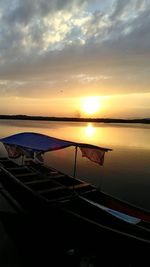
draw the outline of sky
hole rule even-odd
[[[86,117],[92,117],[137,118],[150,117],[150,0],[144,0],[57,0],[0,0],[0,114],[19,114],[49,116]]]

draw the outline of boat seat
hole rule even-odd
[[[76,192],[79,194],[83,194],[93,191],[95,191],[95,188],[91,185],[87,183],[83,184],[74,186],[75,193]]]
[[[62,185],[58,185],[55,187],[47,188],[38,190],[38,192],[39,194],[44,195],[47,193],[54,191],[56,192],[57,190],[61,190],[65,188],[65,187],[60,186]]]
[[[41,179],[37,180],[36,180],[25,182],[26,185],[33,185],[38,183],[39,184],[40,184],[44,182],[48,182],[51,180],[49,179],[43,179],[43,178],[40,180]]]
[[[10,172],[12,170],[18,170],[22,169],[26,170],[28,168],[24,166],[15,166],[13,167],[9,167]]]
[[[7,161],[10,160],[6,157],[0,157],[0,162],[3,161]]]
[[[72,187],[78,185],[83,184],[85,183],[81,181],[72,177],[70,177],[66,175],[60,175],[53,177],[55,178],[55,182],[56,181],[63,185],[68,187]]]
[[[31,174],[17,175],[16,174],[16,178],[22,182],[24,183],[34,181],[41,180],[41,176],[43,178],[40,174],[34,173],[29,173]]]
[[[59,172],[51,170],[49,173],[46,173],[46,176],[54,176],[57,175],[55,176],[59,175],[63,175],[65,174],[60,174]]]
[[[41,192],[41,195],[49,201],[56,201],[61,199],[65,199],[71,196],[72,196],[72,190],[69,189],[62,186],[63,187],[59,187],[53,190],[52,190]]]
[[[33,181],[25,183],[25,184],[33,190],[36,191],[40,192],[44,190],[45,192],[45,190],[49,190],[55,188],[59,186],[60,185],[50,180],[42,179],[44,180],[35,181],[31,182]]]
[[[33,172],[28,173],[16,174],[15,176],[19,178],[21,177],[32,176],[30,177],[37,175],[38,174],[39,176],[39,174],[35,172],[36,173]]]
[[[46,176],[50,178],[54,178],[56,180],[60,178],[62,178],[66,176],[64,174],[60,174],[57,172],[58,173],[54,173],[46,175]]]
[[[41,173],[41,172],[45,175],[53,174],[54,173],[58,173],[56,170],[49,167],[44,166],[40,164],[38,164],[32,161],[29,166],[30,168],[37,171]]]
[[[0,162],[3,166],[4,168],[8,169],[9,168],[18,167],[18,163],[17,165],[15,162],[8,160],[1,160]]]
[[[12,167],[14,168],[9,168],[7,169],[9,172],[17,177],[19,175],[28,175],[26,174],[30,175],[33,174],[33,172],[31,172],[28,168],[24,167]],[[38,172],[34,172],[34,175],[36,173]]]

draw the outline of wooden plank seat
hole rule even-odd
[[[22,173],[14,175],[18,178],[21,177],[32,176],[36,176],[34,175],[39,176],[39,173],[34,172],[30,172],[28,173]]]
[[[3,161],[8,161],[9,160],[8,157],[0,157],[0,162]]]
[[[31,170],[36,171],[45,175],[46,176],[52,175],[56,175],[60,173],[59,172],[54,170],[49,169],[49,170],[44,171],[39,169],[40,168],[32,168],[31,166]]]
[[[95,190],[92,185],[91,185],[87,183],[83,184],[74,186],[74,189],[76,193],[81,194],[82,194],[93,191],[94,190],[95,192]]]
[[[52,174],[55,173],[53,174],[58,174],[58,170],[57,172],[56,170],[46,166],[44,166],[40,164],[34,163],[36,162],[31,161],[29,167],[32,169],[37,171],[41,173],[41,172],[46,175]]]
[[[55,179],[56,180],[60,178],[64,178],[65,176],[66,175],[56,172],[58,173],[53,173],[45,176],[48,177],[51,179]]]
[[[31,170],[26,167],[19,166],[21,167],[15,167],[6,169],[10,172],[10,173],[16,176],[21,175],[25,175],[29,174],[29,175],[34,172],[29,171]],[[34,173],[36,173],[35,171]]]
[[[38,190],[38,193],[42,195],[46,195],[45,194],[50,192],[59,190],[64,189],[66,188],[61,186],[62,185],[57,185],[56,187],[46,188],[45,188]]]
[[[33,190],[40,192],[43,190],[47,190],[58,187],[58,184],[50,180],[43,179],[41,180],[33,181],[24,183]]]
[[[63,187],[59,187],[53,190],[50,190],[41,192],[41,195],[45,198],[50,201],[54,200],[63,199],[70,197],[73,193],[73,190],[71,190],[67,188]]]
[[[9,168],[18,167],[18,163],[17,165],[15,162],[8,160],[1,160],[0,162],[4,167],[4,168],[8,169]]]
[[[47,182],[51,180],[49,179],[43,179],[43,176],[42,179],[36,180],[25,182],[26,185],[29,185],[38,184],[36,183],[40,184],[44,182]]]
[[[60,176],[55,176],[55,181],[56,181],[63,185],[69,187],[78,185],[83,184],[85,183],[81,181],[72,177],[70,177],[66,175],[58,175]]]
[[[43,177],[41,175],[34,173],[29,173],[31,174],[17,175],[16,174],[16,178],[22,182],[24,183],[32,181],[36,180],[34,181],[41,180]]]

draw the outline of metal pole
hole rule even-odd
[[[24,162],[24,153],[22,156],[22,163],[21,163],[23,166]]]
[[[76,176],[76,169],[77,155],[77,151],[78,147],[76,146],[75,146],[75,156],[74,165],[74,169],[73,178],[77,177]]]
[[[73,180],[73,194],[75,191],[74,192],[75,181],[74,180],[76,176],[76,169],[77,155],[77,146],[75,146],[75,154],[74,167]]]

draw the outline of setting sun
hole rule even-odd
[[[100,101],[99,97],[88,97],[83,99],[82,100],[82,111],[86,114],[91,115],[96,113],[100,108]]]

